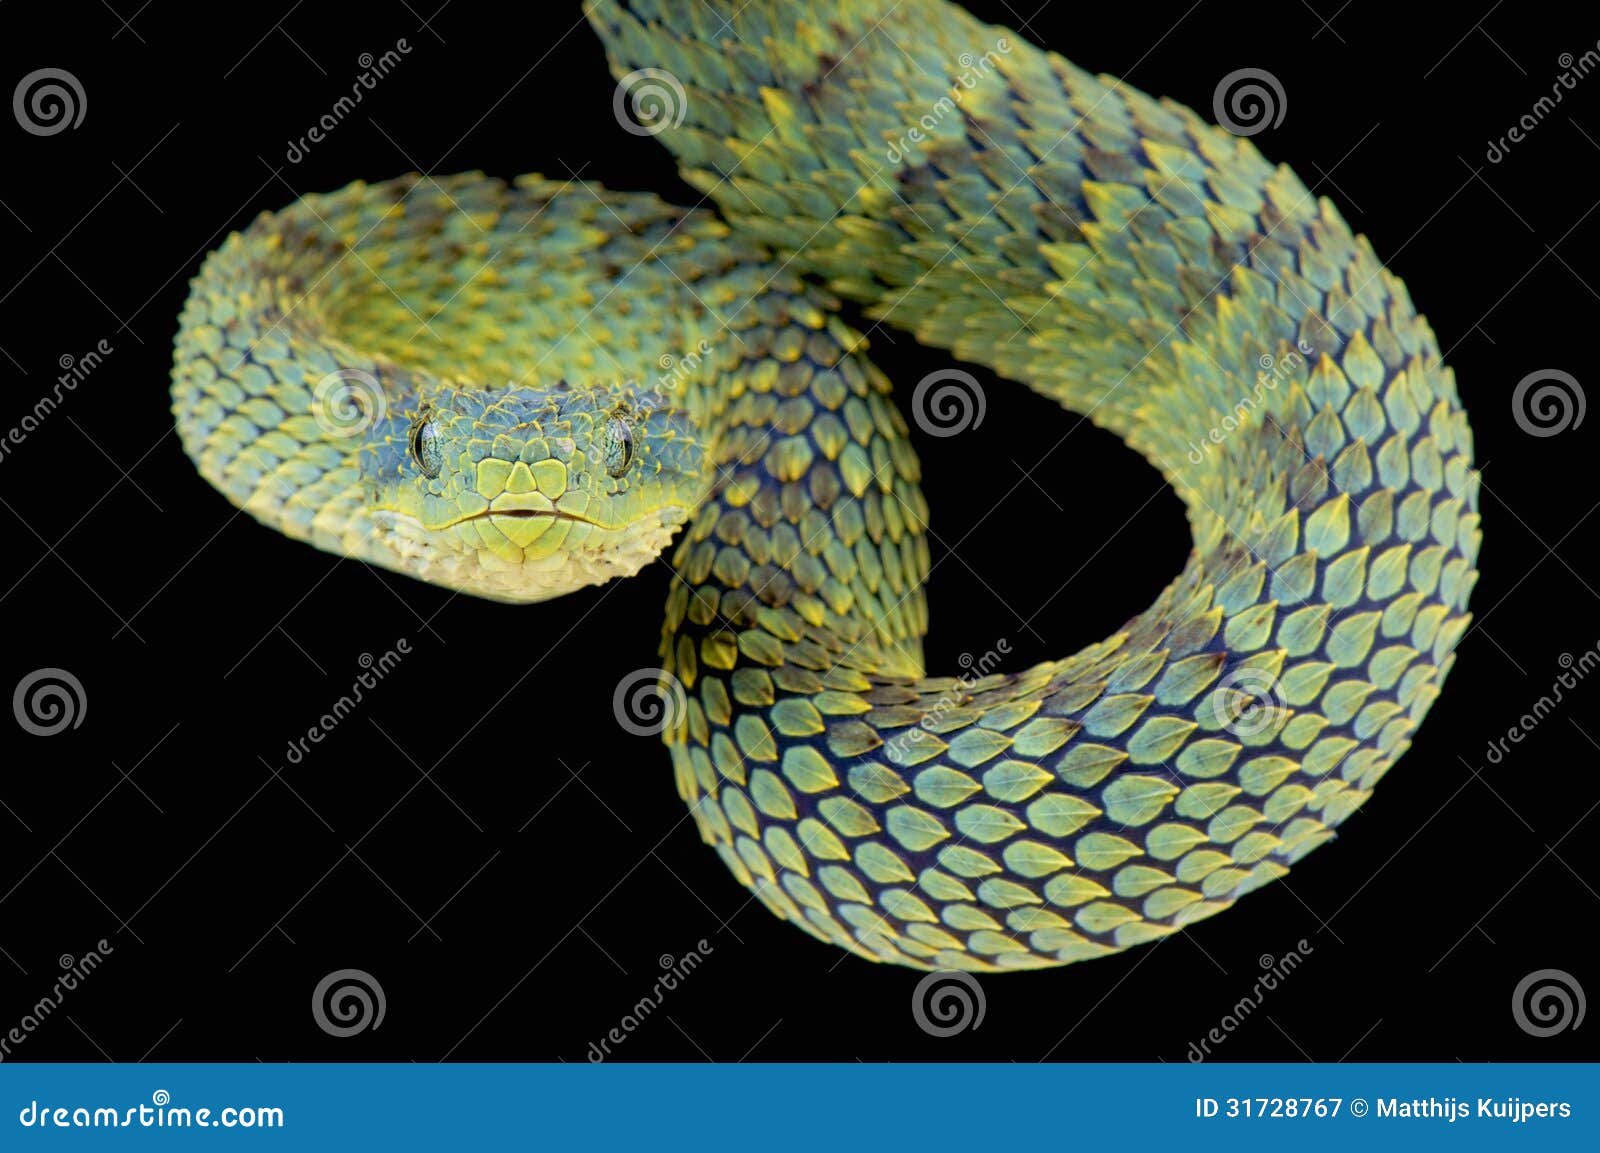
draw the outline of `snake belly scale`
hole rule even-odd
[[[594,1],[587,10],[619,79],[668,73],[682,100],[658,135],[717,213],[570,182],[414,176],[306,197],[227,240],[197,275],[177,336],[172,403],[185,448],[208,481],[263,523],[316,546],[486,597],[524,603],[634,572],[662,554],[674,570],[660,657],[678,704],[664,733],[680,794],[733,875],[778,917],[862,957],[923,968],[995,971],[1065,964],[1148,942],[1221,911],[1328,840],[1405,750],[1454,661],[1481,542],[1471,432],[1433,333],[1368,244],[1291,172],[1184,108],[1087,72],[941,0]],[[929,558],[918,462],[889,382],[836,311],[840,301],[1085,414],[1143,454],[1184,500],[1194,545],[1188,562],[1150,608],[1086,651],[1027,669],[929,677],[921,664]]]

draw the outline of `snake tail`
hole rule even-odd
[[[1434,334],[1368,244],[1290,171],[1185,108],[1083,70],[941,0],[600,1],[587,9],[622,86],[665,72],[672,98],[652,129],[737,233],[882,322],[1033,389],[1123,437],[1171,482],[1186,507],[1194,545],[1188,564],[1149,609],[1085,652],[1026,670],[922,676],[924,514],[902,420],[859,386],[876,374],[820,327],[792,345],[779,374],[736,409],[745,429],[720,454],[723,476],[680,540],[662,653],[688,694],[684,718],[667,732],[678,784],[705,838],[766,907],[816,936],[869,958],[919,967],[994,970],[1058,965],[1154,940],[1221,911],[1329,840],[1405,750],[1455,660],[1481,537],[1471,432]]]

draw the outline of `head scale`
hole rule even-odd
[[[383,411],[366,429],[358,460],[361,484],[372,533],[367,558],[425,580],[493,599],[531,603],[638,571],[662,550],[704,495],[704,449],[689,416],[658,391],[622,384],[485,389],[431,385],[423,392],[399,373],[385,383]]]

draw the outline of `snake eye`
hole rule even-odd
[[[633,458],[633,438],[628,424],[620,418],[613,418],[606,424],[606,441],[604,459],[606,470],[611,477],[621,477],[631,465]]]
[[[425,476],[429,478],[437,477],[442,468],[444,455],[441,434],[436,423],[429,420],[422,420],[413,426],[410,437],[410,452]]]

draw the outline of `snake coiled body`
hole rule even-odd
[[[1288,871],[1370,796],[1439,692],[1465,628],[1480,536],[1470,430],[1432,332],[1369,246],[1289,171],[1187,110],[1085,72],[940,0],[600,2],[589,7],[619,79],[667,73],[683,93],[659,136],[719,212],[677,210],[648,196],[543,181],[413,177],[306,198],[233,238],[202,268],[181,324],[172,391],[185,446],[208,479],[265,523],[313,544],[486,596],[526,602],[639,569],[677,533],[661,654],[676,782],[704,838],[769,909],[819,938],[869,958],[925,968],[1024,969],[1095,957],[1175,932]],[[1083,413],[1149,458],[1187,505],[1191,559],[1150,608],[1083,653],[1035,667],[924,675],[928,511],[905,421],[861,337],[836,317],[838,300]]]

